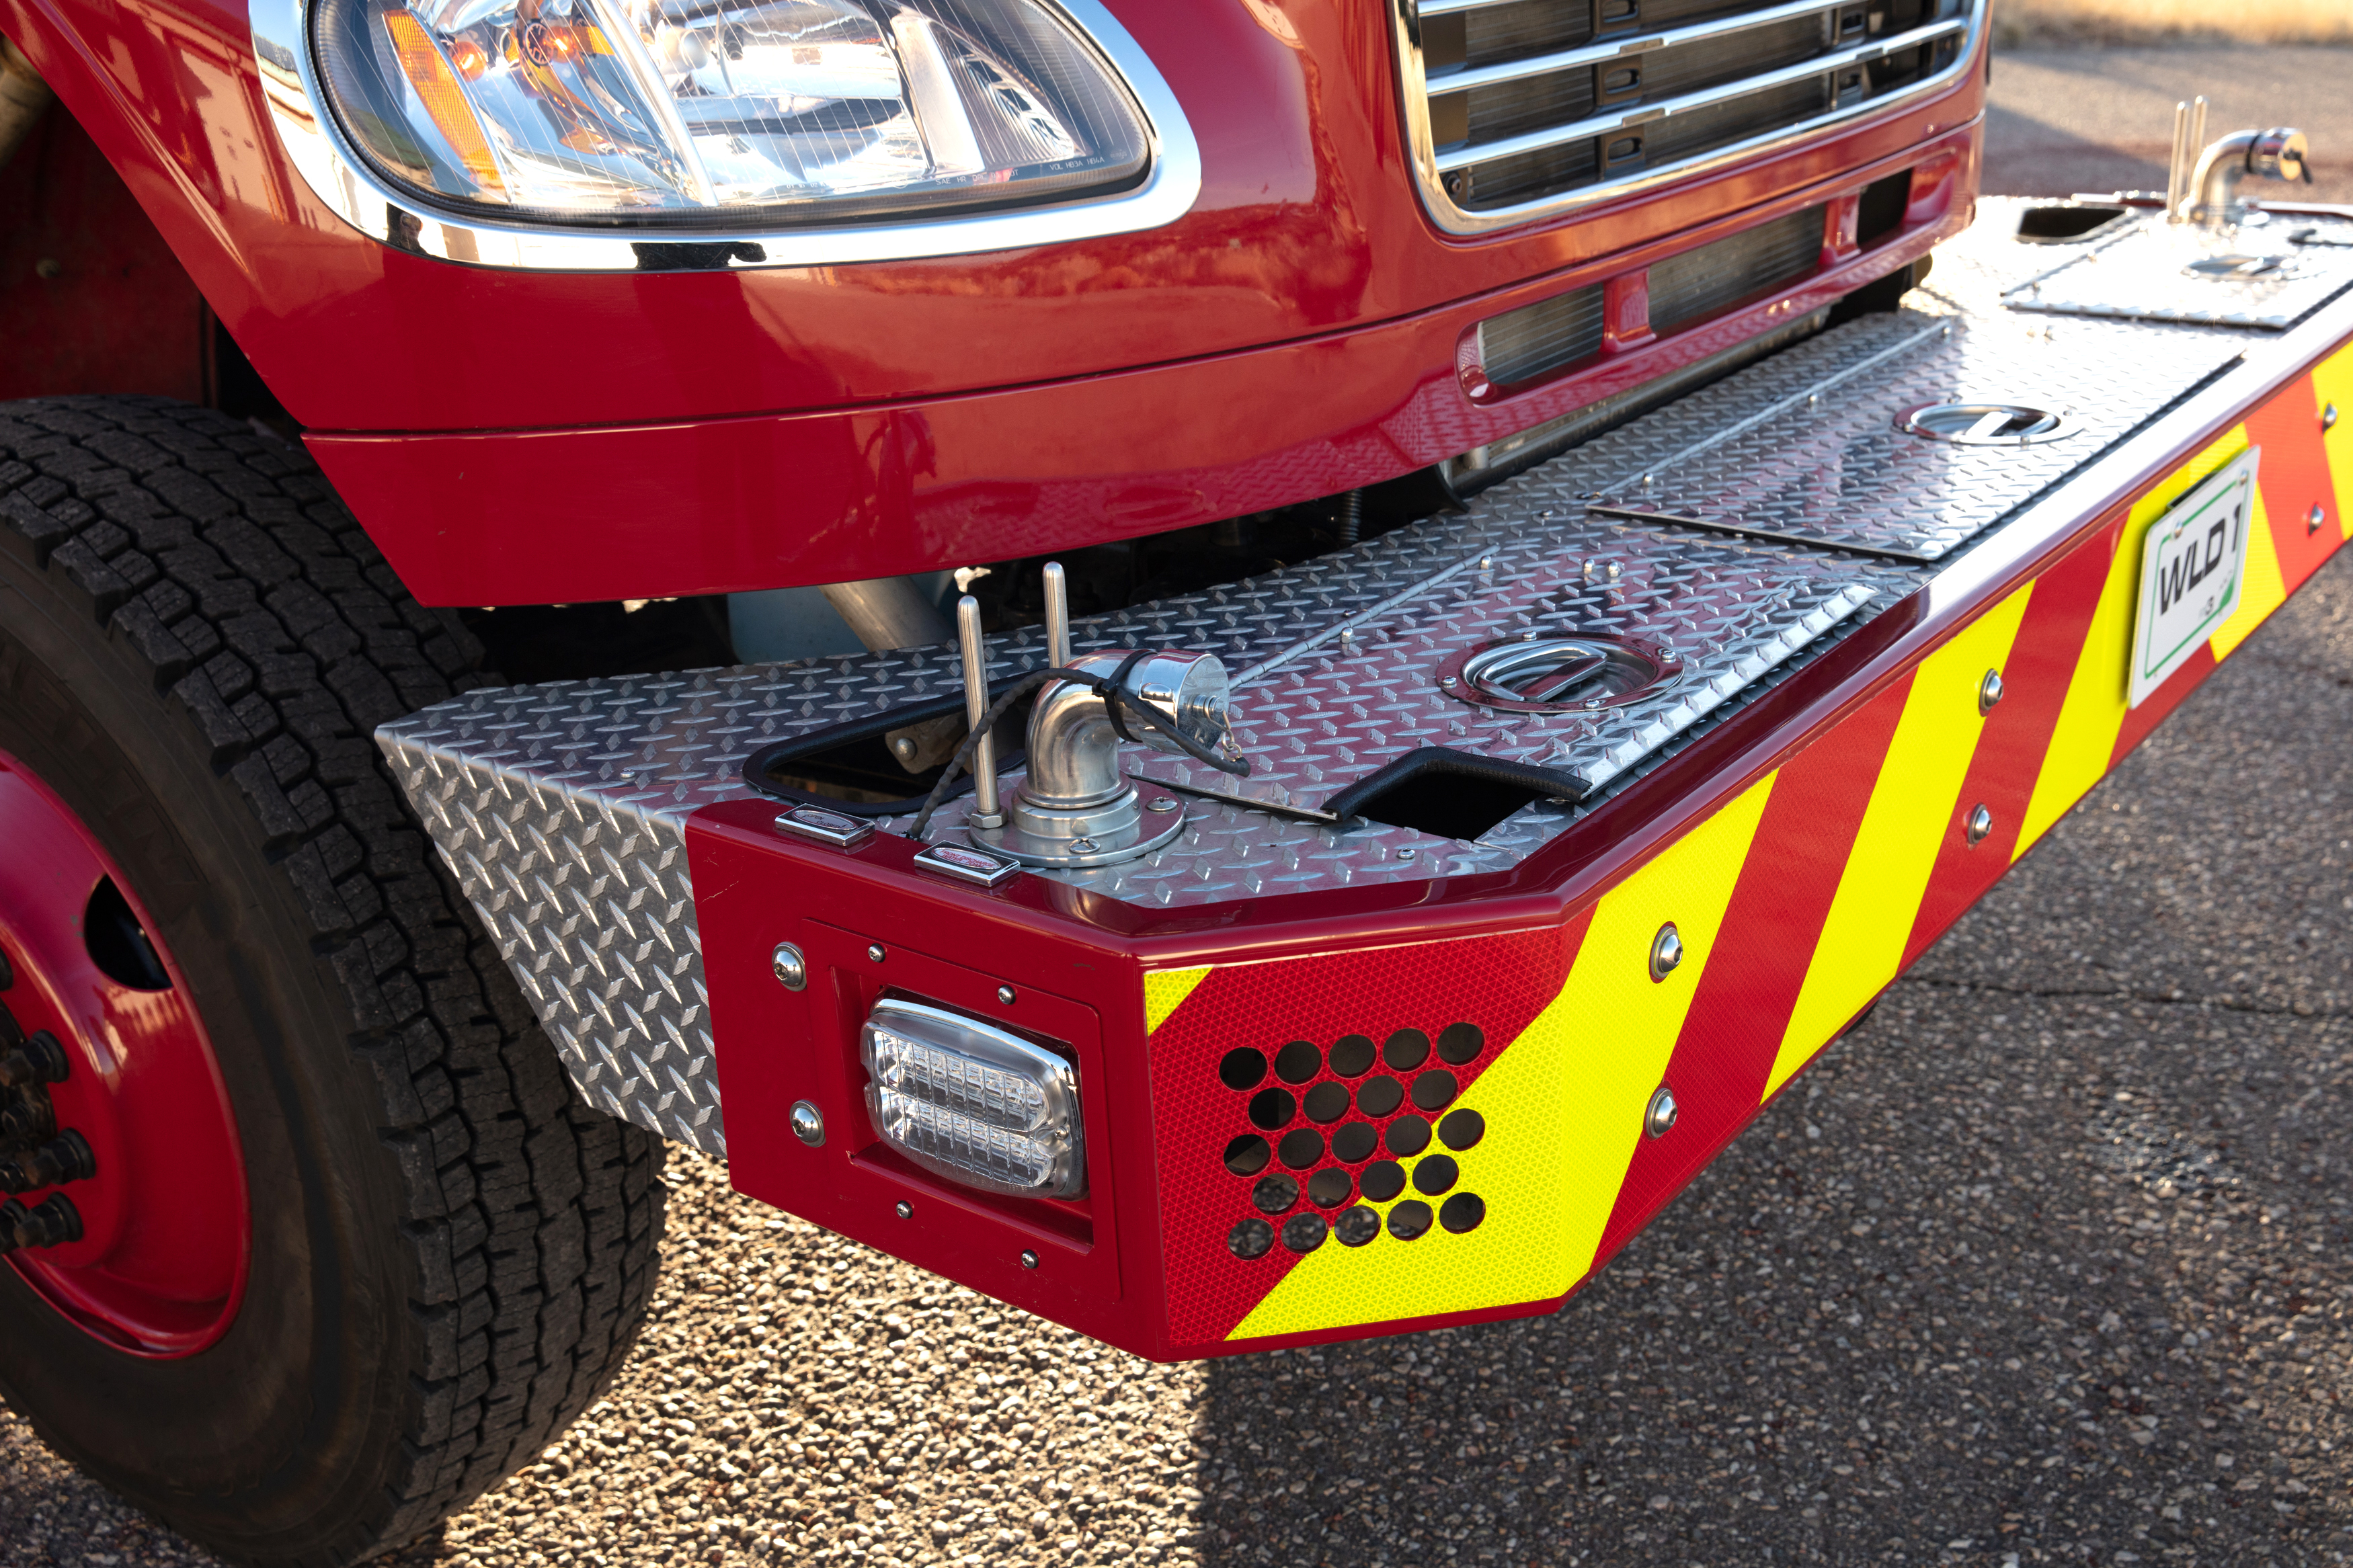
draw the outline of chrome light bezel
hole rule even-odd
[[[450,212],[392,185],[350,144],[328,105],[310,42],[310,0],[253,0],[249,16],[260,91],[284,153],[307,187],[345,223],[383,244],[441,260],[488,268],[553,271],[714,271],[834,265],[934,258],[1056,244],[1159,227],[1185,215],[1198,195],[1201,174],[1199,151],[1179,103],[1142,47],[1099,0],[1036,0],[1088,39],[1125,85],[1144,115],[1148,163],[1141,182],[1124,190],[1023,207],[860,224],[682,226],[572,226]]]
[[[1968,0],[1968,16],[1915,29],[1915,35],[1961,36],[1963,42],[1952,64],[1899,92],[1824,112],[1809,120],[1684,159],[1578,189],[1503,207],[1472,211],[1457,205],[1444,187],[1444,169],[1428,113],[1430,97],[1420,43],[1423,16],[1451,15],[1501,0],[1390,0],[1402,121],[1417,188],[1428,216],[1441,231],[1458,237],[1481,236],[1562,216],[1668,184],[1688,182],[1735,163],[1781,153],[1829,129],[1895,110],[1953,84],[1980,62],[1991,0]],[[1727,17],[1719,22],[1643,31],[1640,36],[1572,51],[1599,59],[1624,54],[1637,58],[1666,37],[1738,30],[1756,22],[1753,17]],[[1769,9],[1767,18],[1833,9],[1850,0],[1793,0]],[[1858,46],[1801,63],[1810,71],[1828,71],[1841,63],[1841,55],[1861,58],[1873,46]],[[1636,104],[1626,110],[1620,128],[1665,117],[1659,105]]]

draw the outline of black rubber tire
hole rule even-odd
[[[472,685],[469,640],[453,617],[415,605],[304,453],[218,414],[153,398],[58,398],[0,405],[0,741],[72,805],[120,863],[187,977],[220,1061],[245,1152],[254,1245],[244,1305],[221,1342],[196,1355],[158,1362],[115,1352],[68,1322],[0,1265],[0,1392],[59,1452],[195,1540],[246,1563],[339,1565],[408,1542],[536,1455],[605,1388],[634,1341],[654,1288],[663,1201],[659,1141],[583,1104],[500,959],[406,809],[370,737],[375,725]]]

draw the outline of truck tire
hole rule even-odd
[[[0,405],[0,767],[15,766],[19,817],[48,801],[54,835],[85,832],[121,894],[93,893],[81,928],[91,963],[148,966],[150,996],[190,1007],[187,1053],[210,1052],[233,1169],[206,1177],[202,1094],[182,1095],[169,1122],[96,1071],[55,1084],[55,1119],[115,1129],[94,1175],[58,1189],[95,1216],[125,1193],[125,1236],[242,1223],[241,1289],[218,1297],[228,1258],[210,1253],[211,1306],[173,1319],[174,1278],[141,1282],[121,1311],[86,1310],[132,1268],[74,1273],[91,1239],[0,1258],[0,1393],[49,1444],[109,1487],[232,1560],[264,1564],[342,1565],[411,1541],[538,1453],[605,1388],[633,1343],[654,1288],[663,1200],[659,1141],[583,1104],[495,951],[410,817],[370,738],[375,725],[478,682],[456,619],[416,605],[303,452],[224,416],[156,398],[69,397]],[[35,1015],[47,992],[19,952],[1,1004]],[[217,1192],[242,1182],[242,1221]]]

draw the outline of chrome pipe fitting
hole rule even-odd
[[[2203,148],[2188,186],[2194,202],[2189,216],[2210,231],[2235,227],[2245,219],[2248,208],[2238,191],[2242,182],[2250,178],[2311,182],[2307,141],[2302,131],[2280,126],[2264,131],[2244,130],[2221,138]]]
[[[971,841],[1035,865],[1078,867],[1114,864],[1141,857],[1174,838],[1185,826],[1182,804],[1173,793],[1150,783],[1134,784],[1121,771],[1118,753],[1125,739],[1170,754],[1184,755],[1184,747],[1155,726],[1123,721],[1095,685],[1058,679],[1040,688],[1031,710],[1027,737],[1027,773],[1008,801],[1001,826],[969,817]],[[1050,564],[1045,576],[1049,644],[1065,649],[1053,664],[1105,682],[1116,678],[1133,703],[1149,708],[1203,748],[1230,747],[1228,671],[1213,654],[1159,650],[1136,658],[1124,650],[1069,656],[1063,575]]]

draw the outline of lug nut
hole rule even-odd
[[[62,1082],[67,1077],[69,1064],[67,1054],[53,1034],[42,1029],[0,1057],[0,1089],[16,1089],[37,1084]]]
[[[52,1137],[56,1131],[54,1110],[46,1092],[37,1089],[19,1090],[0,1106],[0,1149],[11,1152],[30,1148]]]
[[[16,1194],[90,1178],[97,1173],[94,1154],[87,1142],[79,1132],[69,1129],[32,1152],[0,1163],[0,1192]]]
[[[0,1228],[16,1248],[51,1247],[81,1240],[85,1230],[78,1211],[65,1194],[55,1194],[30,1210],[14,1198],[0,1205]]]

